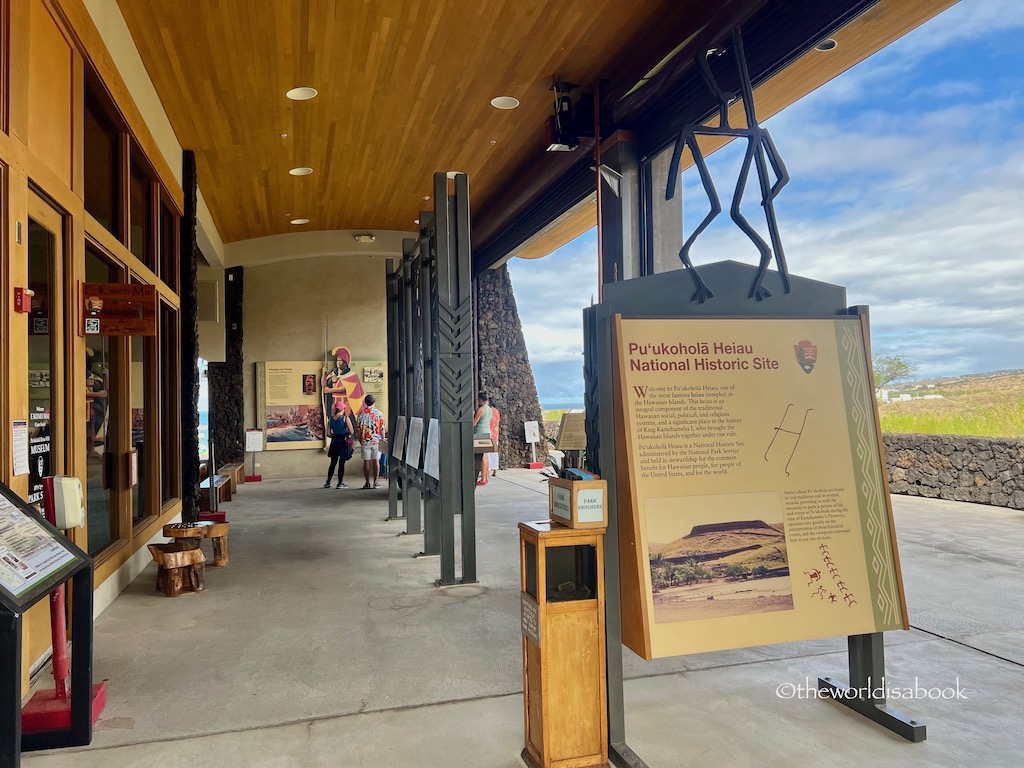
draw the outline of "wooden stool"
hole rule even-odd
[[[199,592],[205,590],[205,557],[199,547],[190,547],[187,543],[171,542],[172,543],[149,545],[148,547],[158,567],[156,585],[157,591],[163,591],[167,597],[178,597],[185,591]]]
[[[229,562],[228,541],[229,524],[225,522],[223,523],[213,523],[206,527],[205,537],[211,540],[213,552],[213,567],[220,567],[227,566]]]
[[[193,548],[199,548],[202,538],[211,539],[214,559],[210,567],[223,567],[229,564],[228,543],[229,524],[225,522],[200,521],[188,527],[183,527],[176,524],[170,524],[163,527],[163,535],[189,545]]]

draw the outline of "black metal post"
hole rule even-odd
[[[440,419],[440,398],[437,335],[437,289],[436,258],[432,251],[430,238],[421,238],[419,251],[420,271],[420,297],[422,323],[423,381],[424,411],[424,428],[428,436],[430,419]],[[425,494],[424,503],[424,540],[421,555],[440,555],[441,499],[437,491]],[[433,217],[430,212],[420,211],[421,226],[426,222],[432,223]],[[424,483],[429,485],[440,481],[431,480],[424,474]]]
[[[388,407],[389,419],[388,434],[389,468],[388,487],[388,520],[398,519],[399,478],[403,473],[401,460],[394,456],[393,449],[396,437],[398,418],[401,413],[401,396],[399,350],[399,275],[398,262],[390,258],[387,262],[387,275],[386,279],[387,297],[388,379]],[[403,245],[403,252],[408,249],[410,240],[404,240]]]
[[[0,607],[0,673],[11,676],[7,684],[0,686],[0,768],[19,768],[21,753],[21,653],[22,619],[20,614],[14,614]]]
[[[460,305],[467,307],[470,321],[470,350],[472,355],[473,343],[472,323],[475,317],[472,304],[473,298],[472,257],[470,234],[470,214],[468,178],[465,174],[457,174],[455,178],[454,214],[455,253]],[[475,473],[472,439],[472,412],[470,411],[462,423],[463,445],[463,497],[461,525],[462,571],[461,583],[475,583],[477,579],[475,511]],[[469,383],[470,398],[472,398],[472,379]]]
[[[402,302],[404,318],[402,331],[404,354],[402,374],[405,382],[404,395],[404,412],[409,420],[415,414],[415,387],[413,379],[414,363],[418,347],[413,334],[414,294],[412,278],[412,257],[408,252],[403,260],[401,285],[403,298]],[[407,522],[406,533],[418,533],[421,529],[421,491],[413,484],[414,472],[406,462],[404,485],[402,497],[403,505],[403,514]],[[410,445],[406,447],[407,456],[414,447]]]

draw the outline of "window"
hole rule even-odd
[[[120,454],[118,447],[118,432],[120,400],[117,376],[118,345],[114,337],[98,336],[86,336],[86,473],[85,492],[87,501],[88,552],[94,556],[119,538],[118,508],[113,487],[116,472],[115,461]],[[85,259],[86,283],[115,283],[121,280],[121,270],[97,249],[87,245]]]
[[[150,179],[134,156],[130,164],[129,203],[129,216],[130,220],[129,245],[131,252],[148,267],[155,270],[152,239],[153,231],[151,196],[153,186]]]
[[[178,217],[166,203],[161,202],[159,219],[160,231],[160,275],[163,281],[173,290],[177,293],[179,280],[178,235],[179,221]]]
[[[54,234],[31,218],[28,224],[28,285],[34,292],[28,332],[29,440],[29,491],[27,502],[41,504],[43,495],[42,479],[56,471],[52,465],[51,432],[53,409],[53,390],[51,386],[51,369],[54,326],[52,291],[54,287],[50,272],[55,244]]]
[[[84,156],[85,174],[85,208],[100,224],[115,236],[119,236],[118,210],[119,206],[119,139],[117,130],[107,117],[103,105],[88,86],[85,93],[84,136],[85,152]]]
[[[180,392],[178,328],[178,314],[171,306],[160,303],[160,371],[161,461],[161,502],[165,503],[180,496],[181,479],[180,468]]]

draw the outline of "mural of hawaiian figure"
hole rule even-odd
[[[347,410],[355,417],[363,407],[364,387],[359,375],[351,369],[351,354],[345,346],[338,346],[331,349],[331,354],[335,361],[335,366],[332,370],[324,372],[322,389],[325,415],[333,413],[335,406]]]

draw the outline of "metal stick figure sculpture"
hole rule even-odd
[[[684,147],[689,148],[711,206],[710,211],[685,241],[678,255],[685,268],[690,271],[697,289],[691,300],[703,303],[714,296],[692,263],[690,252],[693,242],[722,211],[721,203],[697,141],[697,135],[747,138],[747,146],[733,198],[730,216],[740,229],[752,242],[760,255],[760,263],[749,296],[759,301],[773,294],[763,284],[773,253],[782,279],[785,293],[790,293],[791,287],[773,202],[789,179],[787,170],[767,130],[759,125],[756,118],[751,84],[742,45],[741,32],[737,29],[733,34],[733,44],[747,128],[730,127],[727,108],[737,95],[722,91],[711,72],[709,59],[726,53],[723,49],[716,48],[697,55],[696,63],[706,87],[719,101],[719,127],[713,127],[691,124],[684,127],[677,138],[670,165],[666,190],[666,200],[671,200],[675,194]],[[761,190],[761,205],[764,209],[771,246],[766,242],[742,214],[740,208],[752,161],[756,167]],[[776,177],[775,184],[770,184],[767,166],[769,162]]]

